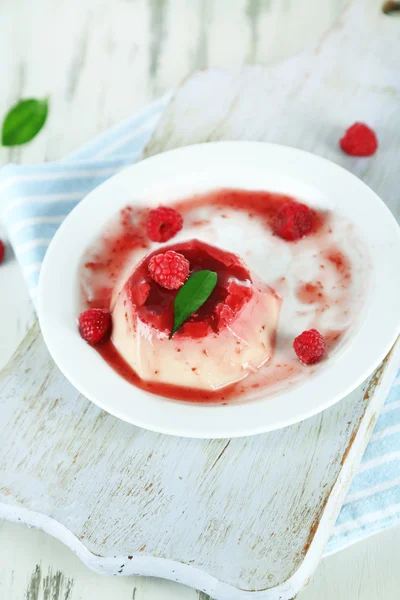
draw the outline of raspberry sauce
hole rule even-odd
[[[247,269],[236,255],[216,248],[197,240],[190,241],[164,247],[146,256],[126,283],[127,293],[141,321],[151,326],[161,332],[169,333],[173,326],[174,301],[178,290],[170,290],[157,284],[149,275],[148,265],[152,257],[161,252],[171,250],[182,255],[190,262],[190,275],[201,270],[208,270],[218,273],[217,285],[208,299],[198,310],[194,315],[190,316],[179,330],[175,333],[175,338],[201,338],[211,332],[217,333],[227,324],[228,318],[233,319],[252,295],[251,278]]]
[[[239,382],[212,392],[198,389],[142,380],[120,355],[111,340],[95,348],[115,371],[136,387],[167,398],[195,402],[241,402],[275,393],[313,374],[320,366],[306,367],[297,360],[292,347],[293,339],[305,329],[317,328],[326,338],[327,352],[321,364],[325,363],[342,344],[348,330],[356,320],[363,294],[362,273],[355,270],[351,252],[357,260],[363,254],[349,232],[349,225],[329,213],[312,210],[312,229],[308,235],[298,241],[286,241],[275,235],[273,229],[275,215],[284,204],[295,201],[286,195],[261,191],[222,189],[167,204],[180,212],[185,223],[176,243],[172,239],[168,245],[154,244],[147,238],[145,224],[149,209],[126,207],[107,228],[100,239],[88,250],[82,263],[81,275],[82,307],[113,308],[116,296],[124,286],[129,287],[142,320],[161,332],[170,331],[173,317],[173,300],[177,292],[161,288],[148,277],[147,264],[153,254],[172,249],[184,255],[190,261],[192,270],[209,269],[219,273],[219,283],[207,302],[186,323],[171,341],[171,352],[180,353],[179,340],[200,338],[212,331],[216,336],[225,325],[222,307],[227,304],[236,317],[248,299],[242,292],[251,289],[252,280],[248,270],[236,255],[237,246],[244,248],[242,255],[251,269],[267,284],[272,286],[283,299],[273,358],[255,372]],[[239,291],[227,289],[229,277],[239,280]],[[231,251],[214,254],[207,241]],[[184,245],[179,240],[200,239]],[[234,232],[225,238],[224,231]]]

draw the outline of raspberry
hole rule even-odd
[[[238,313],[248,301],[252,295],[252,287],[245,285],[241,285],[236,281],[232,279],[227,286],[228,294],[223,302],[218,303],[215,308],[215,319],[217,332],[230,324],[235,318]]]
[[[313,227],[314,213],[310,208],[303,204],[293,201],[288,201],[279,209],[274,218],[272,224],[272,228],[275,234],[288,241],[295,241],[310,233]]]
[[[302,363],[306,365],[311,365],[320,361],[325,353],[326,345],[323,336],[315,329],[311,329],[301,333],[294,341],[293,347],[297,356]]]
[[[182,326],[180,332],[185,336],[196,339],[204,337],[210,333],[211,329],[209,324],[203,321],[186,321]]]
[[[189,261],[182,255],[169,249],[169,251],[155,255],[150,260],[148,266],[149,273],[153,280],[161,286],[170,290],[180,289],[188,277],[189,273]]]
[[[222,303],[218,303],[215,308],[215,312],[217,321],[217,330],[219,331],[224,328],[228,326],[233,320],[235,316],[234,311],[226,304]]]
[[[79,316],[79,330],[81,337],[91,345],[96,345],[106,340],[110,336],[112,326],[111,315],[108,309],[92,308],[82,312]]]
[[[176,233],[182,229],[183,223],[183,219],[180,213],[174,209],[166,207],[160,207],[150,211],[146,222],[148,237],[155,242],[166,242],[176,235]]]
[[[133,304],[137,307],[140,307],[144,305],[150,293],[150,287],[149,283],[145,282],[135,283],[133,281],[129,280],[126,287],[127,289],[127,294],[130,301]]]
[[[5,252],[5,246],[2,240],[0,240],[0,264],[2,263],[4,258]]]
[[[347,154],[355,156],[371,156],[376,152],[378,145],[377,137],[374,131],[364,123],[357,122],[347,129],[344,136],[339,141],[341,149]]]

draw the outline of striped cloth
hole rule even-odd
[[[63,219],[86,194],[122,168],[137,161],[169,99],[169,95],[148,107],[141,113],[106,132],[61,162],[31,166],[27,165],[9,165],[0,170],[0,214],[22,269],[34,304],[36,299],[39,272],[44,255],[50,241]],[[326,550],[327,555],[371,534],[400,523],[400,373],[392,388],[340,514]]]

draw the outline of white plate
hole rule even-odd
[[[393,216],[376,194],[353,175],[329,161],[296,149],[266,143],[222,142],[185,147],[150,158],[124,170],[91,192],[68,216],[56,234],[47,252],[41,271],[38,304],[41,329],[50,353],[63,373],[80,392],[106,411],[128,422],[158,432],[190,437],[215,438],[242,436],[264,432],[297,422],[326,409],[349,393],[372,372],[390,349],[400,331],[400,230]],[[234,187],[246,189],[262,189],[287,193],[318,207],[334,210],[356,225],[361,237],[368,245],[371,263],[371,274],[359,326],[349,335],[340,351],[318,372],[300,385],[261,400],[217,406],[177,402],[156,396],[136,388],[115,373],[94,349],[80,338],[77,328],[79,292],[78,269],[85,250],[95,240],[111,217],[127,204],[143,205],[164,203],[195,192],[221,187]],[[236,238],[233,243],[240,255],[244,243]]]

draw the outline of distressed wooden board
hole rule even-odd
[[[283,59],[315,43],[327,30],[348,0],[309,0],[305,3],[294,0],[149,0],[70,0],[66,2],[19,0],[3,0],[0,4],[0,72],[2,87],[0,98],[0,116],[21,97],[50,95],[49,123],[30,144],[8,148],[0,147],[0,163],[11,162],[33,163],[61,159],[109,127],[127,118],[175,86],[192,71],[212,65],[235,66],[249,62],[263,64]]]
[[[102,577],[88,569],[65,545],[37,529],[2,521],[0,525],[0,598],[6,600],[211,600],[208,595],[176,583],[151,577]],[[398,572],[398,558],[400,554],[399,528],[385,531],[328,558],[321,562],[306,589],[298,595],[298,600],[397,600],[399,579]]]
[[[270,598],[290,598],[304,583],[319,560],[342,499],[394,373],[394,361],[387,361],[367,383],[336,406],[305,422],[270,434],[241,439],[205,441],[173,438],[144,431],[111,417],[84,399],[56,370],[36,328],[30,333],[0,378],[1,401],[0,512],[2,517],[38,526],[67,543],[89,567],[107,574],[139,574],[163,576],[205,590],[215,598],[230,599],[251,597]],[[20,389],[21,373],[28,393],[21,397]],[[38,373],[46,373],[45,379],[38,378]]]
[[[68,543],[88,566],[102,573],[159,575],[205,590],[217,599],[267,598],[292,598],[304,584],[319,560],[343,498],[396,369],[396,356],[386,362],[374,377],[339,404],[313,419],[272,434],[239,440],[211,441],[174,439],[140,430],[114,419],[86,401],[61,376],[49,357],[37,329],[33,329],[0,377],[1,424],[0,475],[0,516],[38,526]],[[147,149],[147,155],[171,147],[208,139],[269,139],[314,150],[338,160],[349,161],[333,150],[340,130],[358,117],[373,122],[379,105],[379,124],[397,123],[398,82],[390,52],[394,52],[387,24],[361,2],[355,3],[320,47],[277,68],[248,68],[236,73],[214,70],[195,75],[181,87]],[[354,72],[344,81],[336,62],[346,65],[346,58],[353,47],[361,47],[370,61],[373,51],[390,55],[384,83],[353,84]],[[384,149],[373,161],[350,160],[351,166],[386,199],[393,188],[395,168]],[[382,127],[385,146],[391,149],[389,136]],[[333,126],[336,104],[343,105]],[[329,107],[318,116],[317,107]]]
[[[188,80],[175,97],[157,129],[147,149],[147,155],[193,143],[221,140],[259,140],[284,144],[310,151],[329,159],[354,173],[382,197],[400,221],[400,201],[398,191],[398,172],[400,117],[400,86],[399,63],[400,27],[398,18],[383,16],[376,1],[360,0],[350,3],[337,23],[314,50],[306,51],[275,66],[267,67],[257,66],[240,68],[236,70],[212,69],[197,72]],[[345,129],[356,121],[364,121],[376,128],[379,134],[380,149],[373,159],[351,158],[340,151],[338,141]]]

